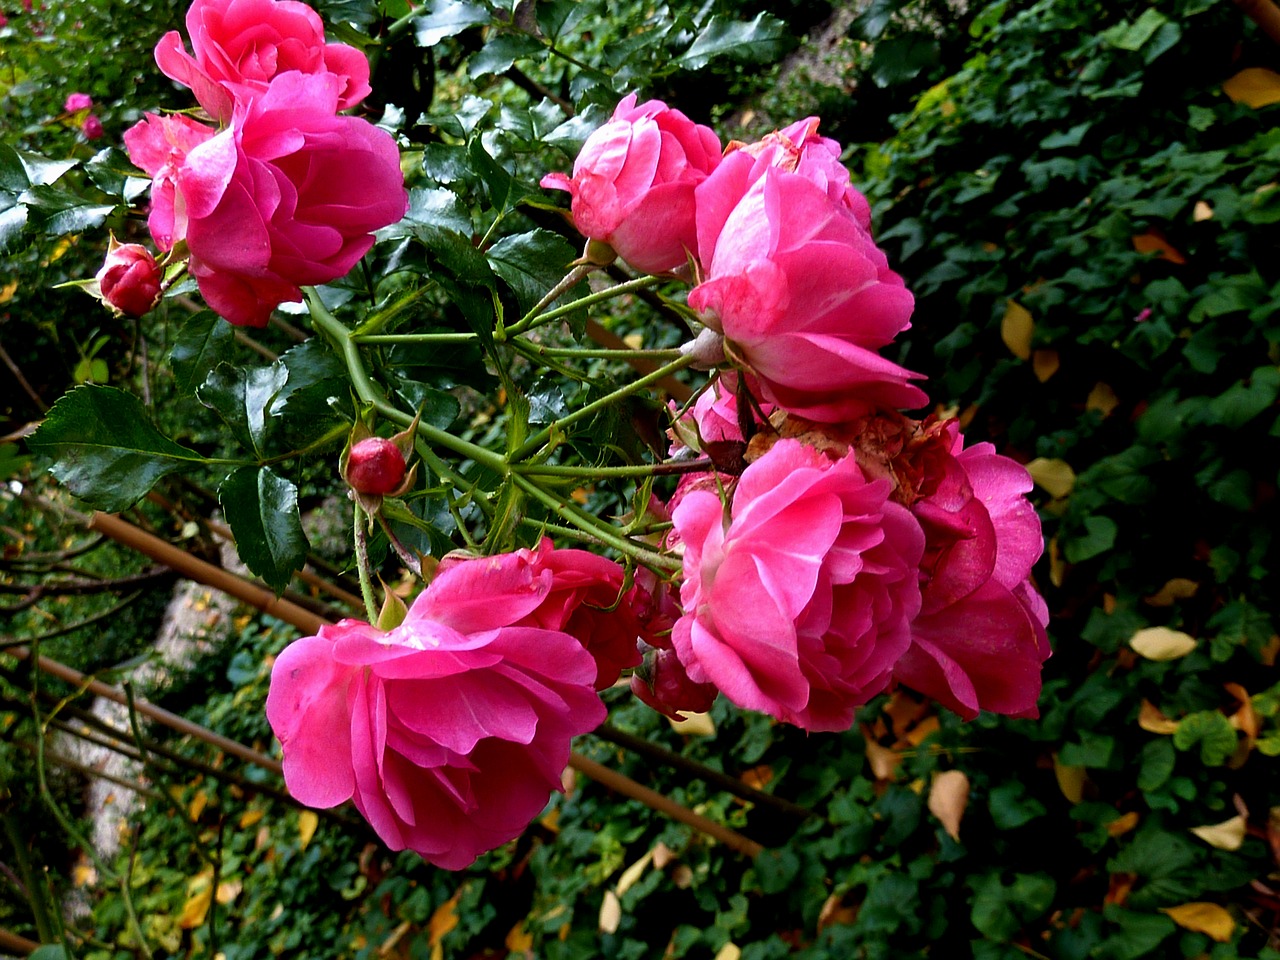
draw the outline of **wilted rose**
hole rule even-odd
[[[630,266],[650,274],[678,270],[697,249],[693,191],[719,163],[721,154],[720,140],[710,128],[696,123],[661,101],[651,100],[637,105],[637,96],[631,93],[619,103],[610,121],[589,136],[574,163],[572,179],[560,173],[547,174],[541,181],[543,187],[567,190],[572,196],[571,211],[578,230],[589,238],[608,243]]]
[[[162,73],[192,89],[197,100],[212,117],[225,122],[231,119],[236,102],[264,94],[274,76],[290,71],[333,76],[337,85],[337,109],[349,109],[370,93],[368,60],[361,51],[343,44],[325,44],[323,23],[317,13],[306,4],[292,0],[194,0],[185,18],[194,56],[187,53],[177,30],[165,34],[156,47],[155,56]]]

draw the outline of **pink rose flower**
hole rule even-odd
[[[693,190],[720,163],[721,143],[711,128],[695,123],[657,99],[638,104],[636,94],[630,94],[619,103],[610,121],[589,136],[575,162],[572,179],[559,172],[546,175],[540,183],[544,188],[568,190],[572,197],[571,208],[575,225],[584,236],[607,243],[633,268],[648,273],[662,273],[679,269],[697,249]]]
[[[617,562],[579,549],[556,549],[549,538],[544,538],[535,550],[523,549],[489,558],[467,559],[445,558],[439,570],[465,569],[468,576],[483,578],[491,575],[531,577],[546,587],[542,600],[513,623],[562,632],[576,638],[596,662],[595,689],[606,689],[617,680],[622,670],[641,662],[637,644],[640,627],[633,604],[637,590],[633,587],[624,594],[625,571]]]
[[[831,422],[851,419],[876,407],[917,407],[928,401],[925,393],[908,382],[915,375],[877,353],[908,327],[914,299],[852,212],[830,198],[825,188],[797,173],[770,165],[755,179],[753,158],[741,152],[729,155],[713,175],[697,188],[700,256],[705,279],[689,293],[689,302],[710,328],[724,335],[726,354],[755,375],[764,399],[812,420]],[[719,215],[726,207],[731,210],[722,221]]]
[[[120,244],[112,237],[104,264],[95,277],[103,299],[123,315],[140,318],[154,306],[161,293],[161,272],[152,254],[140,244]]]
[[[165,116],[146,114],[144,118],[124,133],[123,137],[130,160],[152,178],[148,227],[158,248],[163,251],[171,250],[175,242],[186,238],[186,217],[178,215],[175,205],[177,176],[191,150],[215,135],[217,131],[206,125],[180,115]]]
[[[934,443],[948,454],[941,462],[934,456],[910,509],[925,531],[926,547],[921,567],[922,609],[912,624],[912,645],[894,669],[896,680],[935,699],[964,718],[973,718],[981,709],[1018,717],[1036,717],[1043,661],[1051,654],[1046,635],[1047,607],[1030,582],[1031,569],[1044,550],[1039,518],[1026,496],[1033,486],[1025,469],[984,443],[965,449],[955,420],[929,427]]]
[[[81,125],[81,132],[86,139],[91,141],[101,138],[104,134],[104,128],[100,118],[96,115],[90,114],[84,120]]]
[[[343,44],[325,44],[322,18],[306,4],[292,0],[193,0],[185,19],[195,57],[187,53],[177,30],[163,35],[154,54],[162,73],[191,89],[200,105],[218,121],[230,121],[236,101],[249,100],[266,92],[272,78],[289,71],[333,76],[337,84],[337,109],[344,110],[354,106],[370,93],[368,60],[361,51]]]
[[[93,108],[93,103],[92,98],[88,94],[81,92],[75,92],[68,95],[64,104],[64,111],[68,113],[72,113]]]
[[[308,75],[292,71],[277,76],[259,98],[237,104],[230,127],[191,149],[176,175],[177,188],[185,203],[190,270],[210,308],[234,324],[261,327],[279,302],[301,300],[300,286],[325,283],[345,275],[373,244],[372,231],[398,221],[408,208],[397,146],[389,135],[360,118],[336,115],[340,82],[331,74]]]
[[[529,567],[498,564],[478,577],[468,564],[441,573],[414,603],[402,625],[386,634],[356,620],[345,620],[289,645],[274,662],[266,710],[268,719],[282,745],[284,774],[290,793],[307,806],[329,808],[350,799],[391,850],[411,849],[438,866],[456,870],[471,864],[479,854],[514,839],[544,807],[551,791],[560,789],[573,738],[601,724],[607,712],[591,686],[597,667],[580,644],[565,633],[515,624],[546,599],[549,577],[535,577]]]
[[[725,370],[697,399],[674,424],[668,433],[673,443],[668,454],[673,458],[689,450],[705,452],[718,462],[717,451],[726,445],[745,445],[738,404],[739,374],[732,370]],[[772,403],[753,404],[747,416],[757,429],[764,424],[760,414],[766,417],[774,410]],[[673,412],[679,409],[672,403]]]
[[[712,683],[693,683],[673,648],[651,648],[645,652],[642,664],[630,678],[630,687],[634,695],[651,708],[674,720],[683,720],[682,713],[704,713],[710,710],[719,692]]]
[[[895,664],[911,642],[910,624],[921,608],[917,571],[925,542],[920,527],[905,508],[887,499],[893,484],[886,479],[868,482],[851,454],[834,461],[794,440],[783,439],[745,470],[734,489],[728,519],[716,493],[691,489],[673,509],[674,532],[683,545],[682,615],[673,632],[673,645],[693,683],[713,683],[735,703],[815,731],[849,729],[856,708],[887,687]]]

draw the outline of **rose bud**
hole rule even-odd
[[[161,272],[152,254],[141,244],[120,244],[112,237],[103,267],[95,275],[102,299],[119,313],[132,317],[140,317],[154,306],[161,293]]]
[[[630,678],[630,686],[634,695],[648,706],[676,721],[685,719],[680,713],[704,713],[709,711],[720,690],[711,683],[695,683],[690,679],[674,650],[650,648],[645,652],[643,663]]]
[[[96,115],[90,114],[84,120],[81,126],[81,132],[87,140],[95,140],[101,138],[104,134],[104,128],[100,118]]]
[[[372,435],[352,445],[347,461],[345,476],[348,484],[359,494],[380,496],[390,494],[397,490],[404,481],[406,469],[405,456],[392,440]]]

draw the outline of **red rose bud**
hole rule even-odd
[[[100,139],[104,134],[104,128],[100,118],[90,113],[84,120],[81,126],[81,132],[87,140],[93,140]]]
[[[397,490],[405,480],[406,464],[404,455],[393,440],[372,436],[359,441],[351,447],[347,461],[345,476],[348,483],[357,493],[369,496],[380,496],[390,494]]]
[[[719,691],[712,683],[697,683],[690,679],[674,650],[649,648],[645,651],[643,663],[631,676],[630,684],[633,694],[648,706],[674,720],[683,720],[679,713],[705,713],[710,709]]]
[[[104,263],[96,276],[102,299],[119,312],[130,317],[140,317],[153,307],[161,294],[161,272],[152,254],[140,244],[119,244],[113,237]]]

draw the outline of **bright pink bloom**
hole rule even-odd
[[[120,244],[112,238],[105,261],[95,277],[103,300],[128,317],[140,317],[154,306],[161,293],[161,272],[152,254],[140,244]]]
[[[877,407],[918,407],[928,399],[920,389],[907,382],[915,375],[877,353],[908,327],[914,299],[852,212],[830,198],[825,187],[782,167],[768,166],[756,176],[753,158],[742,152],[729,155],[714,174],[698,187],[699,252],[705,279],[689,293],[689,303],[712,329],[725,335],[727,354],[755,374],[765,400],[810,419],[826,422],[846,421]]]
[[[101,138],[104,134],[104,128],[100,118],[96,115],[90,114],[84,120],[81,125],[81,132],[87,140],[95,140]]]
[[[344,110],[356,105],[370,92],[368,60],[362,52],[344,44],[325,44],[323,21],[311,7],[295,0],[194,0],[185,18],[194,56],[187,53],[177,30],[167,33],[156,46],[155,56],[160,69],[170,78],[191,88],[198,102],[213,117],[224,122],[231,120],[235,104],[264,94],[273,78],[288,71],[332,76],[337,84],[337,109]]]
[[[79,92],[75,92],[68,95],[64,104],[64,111],[68,113],[72,113],[92,108],[93,103],[92,98],[87,93]]]
[[[152,177],[148,226],[158,248],[163,251],[171,250],[174,243],[185,238],[186,228],[185,210],[180,217],[175,205],[177,176],[190,151],[216,134],[215,129],[180,115],[165,116],[146,114],[144,118],[124,133],[123,137],[130,160]]]
[[[388,134],[360,118],[337,115],[339,82],[332,74],[309,75],[291,71],[274,78],[266,93],[246,103],[238,103],[230,127],[191,150],[177,174],[177,187],[185,202],[190,268],[209,307],[235,325],[263,326],[280,301],[301,301],[300,286],[325,283],[345,275],[373,244],[372,231],[398,221],[408,208],[396,143]]]
[[[0,28],[6,27],[8,23],[8,19],[3,12],[0,12]]]
[[[855,708],[886,688],[894,665],[910,643],[910,623],[921,607],[917,571],[925,542],[919,526],[904,507],[887,499],[893,485],[886,479],[868,482],[851,454],[835,461],[793,440],[783,439],[745,470],[733,491],[731,513],[727,519],[718,496],[705,490],[691,490],[673,509],[675,531],[684,548],[683,616],[673,630],[673,644],[693,683],[712,682],[734,702],[811,730],[845,730],[852,724]]]
[[[921,481],[924,495],[910,504],[926,535],[926,547],[922,567],[922,610],[912,625],[912,645],[894,669],[895,679],[931,697],[967,719],[984,710],[1020,717],[1036,717],[1043,662],[1050,654],[1046,633],[1047,607],[1030,582],[1031,568],[1044,550],[1039,518],[1026,496],[1033,486],[1026,470],[985,442],[966,449],[954,420],[930,429],[949,456],[942,460],[931,458],[933,465]]]
[[[482,578],[470,575],[465,564],[441,573],[415,601],[402,625],[386,634],[360,621],[345,620],[289,645],[274,662],[266,715],[282,745],[285,780],[292,796],[309,806],[327,808],[351,799],[391,850],[412,849],[437,866],[460,870],[481,854],[518,836],[560,786],[573,738],[596,727],[607,713],[592,687],[596,665],[578,642],[563,632],[514,625],[546,599],[550,576],[534,577],[530,568],[498,565]]]
[[[489,576],[527,576],[547,585],[543,599],[514,623],[568,633],[579,641],[597,663],[596,689],[608,688],[617,680],[622,670],[641,662],[637,644],[640,627],[633,604],[636,588],[624,592],[625,571],[617,562],[579,549],[556,549],[549,538],[544,538],[536,549],[523,549],[489,558],[465,560],[446,558],[439,569],[458,571],[454,575],[475,578],[481,582]]]
[[[572,196],[571,210],[577,229],[586,236],[609,244],[632,267],[651,274],[678,270],[697,249],[693,190],[720,163],[721,143],[711,128],[695,123],[657,99],[638,104],[636,94],[630,94],[619,103],[610,121],[589,136],[575,162],[572,179],[559,172],[546,175],[540,183],[546,188],[568,190]]]

